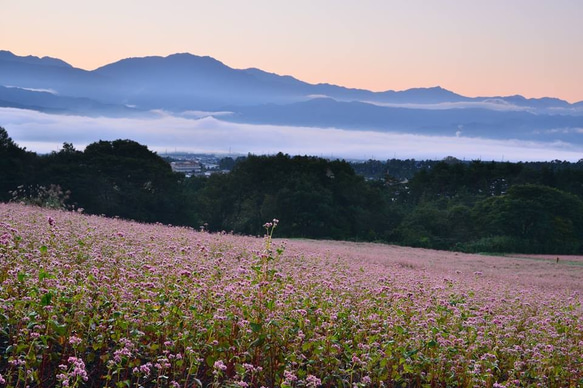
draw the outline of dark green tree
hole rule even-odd
[[[366,183],[364,179],[356,174],[348,163],[340,161],[329,161],[320,158],[296,156],[292,157],[280,153],[273,156],[248,156],[245,160],[238,162],[229,175],[213,175],[197,194],[197,203],[201,210],[204,221],[208,223],[211,230],[232,230],[238,233],[253,234],[262,234],[261,226],[267,219],[278,218],[282,220],[277,230],[281,236],[346,239],[375,239],[382,235],[387,224],[385,200],[379,189]]]
[[[530,185],[517,185],[510,188],[507,194],[486,199],[477,204],[473,214],[476,227],[483,238],[505,237],[510,245],[505,249],[516,251],[526,250],[536,253],[576,253],[581,251],[583,238],[583,201],[575,195],[545,186]]]
[[[6,201],[12,198],[11,192],[17,189],[18,186],[25,185],[33,184],[33,167],[36,158],[36,154],[27,151],[19,146],[13,141],[4,128],[0,127],[0,201]]]

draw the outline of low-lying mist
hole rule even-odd
[[[180,117],[164,112],[156,112],[155,118],[113,118],[47,114],[35,111],[11,108],[0,108],[0,126],[4,127],[15,142],[32,151],[43,153],[60,149],[63,142],[73,143],[76,148],[83,149],[86,145],[99,140],[132,139],[160,153],[177,151],[186,152],[260,154],[284,153],[338,158],[361,159],[386,159],[391,158],[440,159],[450,155],[462,159],[518,161],[560,160],[577,161],[583,157],[583,147],[563,142],[537,142],[518,140],[498,140],[465,137],[462,130],[451,136],[431,136],[392,132],[358,131],[333,128],[292,127],[286,126],[241,124],[226,122],[211,116],[184,115]]]

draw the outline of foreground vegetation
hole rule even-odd
[[[440,162],[391,161],[366,163],[355,168],[377,179],[365,181],[348,162],[279,154],[271,156],[249,156],[235,163],[230,173],[190,178],[172,172],[168,163],[144,146],[129,140],[103,141],[91,144],[82,152],[65,143],[59,152],[40,156],[20,149],[0,127],[0,200],[33,203],[52,207],[83,208],[86,213],[104,215],[149,222],[160,222],[251,235],[262,234],[262,220],[277,218],[284,220],[278,232],[281,236],[344,240],[389,242],[409,246],[469,252],[509,252],[566,254],[583,253],[583,163],[486,163],[478,161],[466,163],[450,158]],[[392,173],[410,180],[398,179]]]
[[[452,255],[450,274],[406,265],[398,258],[379,258],[377,262],[352,259],[348,251],[324,245],[311,251],[291,242],[274,242],[271,237],[278,221],[266,224],[267,236],[262,239],[196,231],[186,228],[150,225],[13,204],[0,204],[0,386],[161,387],[231,386],[236,387],[379,387],[574,387],[583,386],[583,313],[580,295],[567,288],[527,286],[478,272],[452,271],[462,259]]]

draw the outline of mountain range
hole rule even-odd
[[[555,141],[583,144],[583,102],[572,103],[556,98],[526,98],[520,95],[506,96],[467,97],[439,87],[377,92],[328,84],[311,84],[289,76],[284,76],[257,69],[234,69],[211,57],[188,54],[176,54],[164,57],[127,58],[91,71],[76,68],[59,59],[47,57],[18,56],[8,51],[0,51],[0,107],[20,108],[54,114],[115,117],[151,117],[161,110],[176,116],[189,117],[213,116],[219,120],[241,123],[334,128],[451,136],[473,136],[486,138]]]

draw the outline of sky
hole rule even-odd
[[[90,70],[127,57],[165,55],[180,52],[211,56],[234,68],[256,67],[274,73],[289,75],[311,83],[323,82],[377,91],[439,86],[467,96],[501,96],[519,94],[529,97],[556,97],[572,102],[583,101],[583,1],[577,0],[353,0],[253,0],[241,1],[213,0],[102,0],[93,2],[74,0],[0,0],[0,48],[21,55],[50,56],[62,59],[77,67]]]

